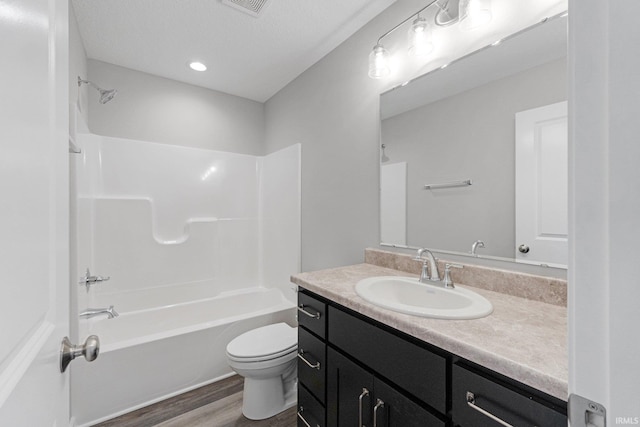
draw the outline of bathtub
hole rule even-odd
[[[225,378],[233,374],[226,361],[225,349],[229,341],[245,331],[271,323],[284,322],[295,326],[295,304],[284,296],[281,290],[256,287],[221,293],[213,296],[206,295],[207,284],[174,286],[141,291],[101,295],[92,301],[94,307],[114,305],[120,316],[113,319],[100,318],[82,321],[79,327],[81,343],[89,333],[98,335],[101,345],[99,357],[92,363],[81,360],[73,363],[71,371],[72,423],[78,426],[89,426],[184,392]],[[199,299],[191,300],[195,294]]]

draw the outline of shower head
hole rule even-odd
[[[96,89],[100,94],[99,102],[102,104],[105,104],[114,98],[117,93],[116,89],[107,90],[101,88],[92,82],[87,80],[83,80],[78,75],[78,86],[80,86],[84,83]]]
[[[100,98],[99,101],[101,104],[105,104],[114,98],[117,93],[116,89],[107,90],[101,89],[99,90],[100,94]]]

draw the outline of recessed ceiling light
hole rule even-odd
[[[188,64],[190,68],[196,71],[206,71],[207,69],[206,65],[200,62],[194,61],[195,62],[191,62]]]

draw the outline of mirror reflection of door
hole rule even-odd
[[[553,104],[516,113],[516,242],[515,255],[516,261],[524,263],[543,264],[566,268],[568,249],[568,157],[567,101]]]

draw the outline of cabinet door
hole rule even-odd
[[[373,392],[373,376],[367,371],[329,347],[327,354],[327,427],[351,427],[360,426],[358,417],[362,416],[362,426],[372,426],[371,419]]]
[[[382,427],[445,427],[445,422],[438,418],[379,379],[375,377],[374,382],[375,399],[373,405],[378,405],[378,409],[375,411],[376,425]]]

